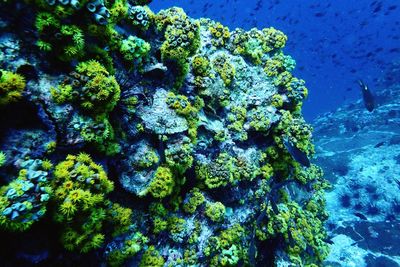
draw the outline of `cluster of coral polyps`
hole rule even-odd
[[[114,266],[239,266],[260,264],[264,266],[285,262],[300,266],[318,266],[328,254],[324,224],[326,219],[324,191],[328,186],[319,167],[313,164],[308,168],[295,161],[283,143],[289,142],[301,153],[312,159],[314,151],[310,126],[301,117],[301,104],[308,93],[303,80],[291,76],[296,62],[282,52],[288,37],[274,28],[230,31],[227,27],[208,19],[193,20],[182,9],[175,7],[154,13],[145,4],[149,1],[103,0],[60,1],[62,0],[1,1],[1,10],[13,10],[12,15],[2,12],[0,43],[1,74],[0,79],[0,175],[3,186],[0,191],[0,226],[5,231],[32,231],[32,225],[38,225],[46,218],[57,227],[59,244],[83,262],[88,258]],[[49,253],[40,260],[44,262],[60,256]]]

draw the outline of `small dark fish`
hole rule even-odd
[[[358,212],[354,212],[354,215],[363,220],[368,220],[368,218],[364,215],[363,214]]]
[[[373,111],[375,105],[374,104],[374,98],[371,92],[367,86],[363,81],[359,80],[358,81],[358,82],[361,88],[362,93],[365,106],[368,111],[371,112]]]
[[[374,147],[374,148],[378,148],[385,144],[385,142],[384,141],[377,143]]]
[[[334,244],[334,243],[331,238],[327,238],[323,240],[325,241],[325,242],[329,244]]]
[[[285,147],[293,158],[294,159],[302,165],[306,167],[310,167],[310,162],[306,154],[295,146],[286,138],[284,138],[283,141],[283,143]]]

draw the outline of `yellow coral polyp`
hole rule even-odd
[[[175,185],[175,181],[173,175],[171,171],[168,167],[164,167],[160,166],[161,167],[158,167],[154,175],[153,181],[151,183],[149,187],[149,191],[152,195],[153,197],[158,198],[163,198],[171,194]]]
[[[68,217],[70,217],[74,215],[77,210],[77,207],[70,201],[65,201],[60,205],[59,209],[62,214]]]

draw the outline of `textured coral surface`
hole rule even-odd
[[[304,81],[291,75],[296,62],[282,51],[288,36],[273,27],[246,31],[239,29],[231,30],[219,23],[205,18],[193,20],[181,8],[175,7],[154,14],[146,5],[150,1],[114,0],[23,0],[0,2],[1,10],[14,10],[1,15],[1,38],[8,41],[0,43],[0,174],[2,186],[0,190],[0,223],[2,242],[12,240],[8,249],[0,253],[0,259],[8,264],[54,264],[61,259],[65,266],[88,266],[104,264],[112,266],[270,266],[319,266],[328,254],[327,235],[323,225],[326,219],[324,192],[330,185],[324,180],[322,171],[317,165],[304,166],[295,159],[297,154],[313,159],[312,129],[303,119],[301,113],[302,102],[308,94]]]

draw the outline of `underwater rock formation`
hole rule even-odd
[[[4,230],[24,230],[24,233],[1,232],[14,237],[26,233],[39,234],[49,224],[57,234],[48,238],[59,249],[42,248],[41,253],[30,256],[16,245],[0,258],[11,264],[15,260],[33,264],[33,258],[48,265],[61,257],[66,264],[107,264],[111,266],[268,266],[275,264],[292,264],[296,266],[318,266],[328,254],[324,192],[328,185],[320,168],[314,164],[304,168],[283,145],[288,142],[306,157],[313,158],[312,129],[302,118],[301,105],[308,92],[304,81],[292,76],[296,61],[282,51],[288,38],[280,31],[273,28],[231,31],[219,23],[208,19],[191,20],[182,9],[175,7],[163,10],[156,14],[143,4],[150,1],[60,1],[28,0],[24,1],[4,1],[0,4],[3,10],[14,10],[13,14],[2,14],[1,38],[9,41],[1,45],[0,110],[0,176],[4,185],[0,191],[0,227]],[[45,172],[43,181],[47,198],[35,191],[22,189],[20,183],[37,184],[36,176],[22,175],[33,168],[22,162],[41,162]],[[23,202],[26,210],[15,204]]]

